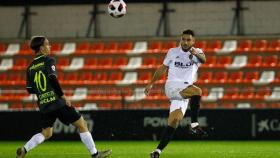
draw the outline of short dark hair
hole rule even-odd
[[[40,46],[42,46],[43,45],[46,38],[43,36],[35,36],[33,37],[32,38],[30,44],[30,48],[35,51],[35,53],[39,52],[40,48]]]
[[[182,34],[186,34],[191,35],[194,37],[195,35],[193,30],[187,29],[188,30],[184,30],[182,33]]]

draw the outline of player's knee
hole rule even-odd
[[[176,117],[174,118],[170,121],[170,125],[173,127],[177,127],[179,124],[181,120],[181,118],[180,117]]]
[[[51,132],[53,131],[42,131],[43,136],[44,134],[45,139],[47,139],[51,138],[53,133]]]
[[[87,126],[87,122],[83,119],[78,125],[77,128],[79,129],[80,133],[87,132],[88,130]]]
[[[202,92],[201,88],[197,87],[197,89],[196,87],[193,93],[193,95],[200,95],[201,97],[202,93]]]

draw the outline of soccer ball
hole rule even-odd
[[[115,18],[119,18],[125,15],[126,13],[126,3],[122,0],[111,0],[109,4],[108,5],[108,11],[109,15],[110,15]]]

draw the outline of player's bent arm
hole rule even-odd
[[[153,76],[152,80],[151,81],[149,84],[152,85],[167,71],[168,68],[169,67],[163,64],[156,70],[156,71]]]
[[[196,53],[195,55],[201,63],[206,63],[206,58],[204,54]]]

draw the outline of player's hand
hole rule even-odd
[[[71,106],[71,102],[64,94],[61,98],[65,100],[67,106],[71,107],[72,105]]]
[[[191,54],[196,55],[197,53],[197,52],[193,46],[190,50],[190,52]]]
[[[152,84],[148,84],[145,88],[145,92],[144,90],[145,95],[149,95],[151,88],[152,90],[153,85]]]

